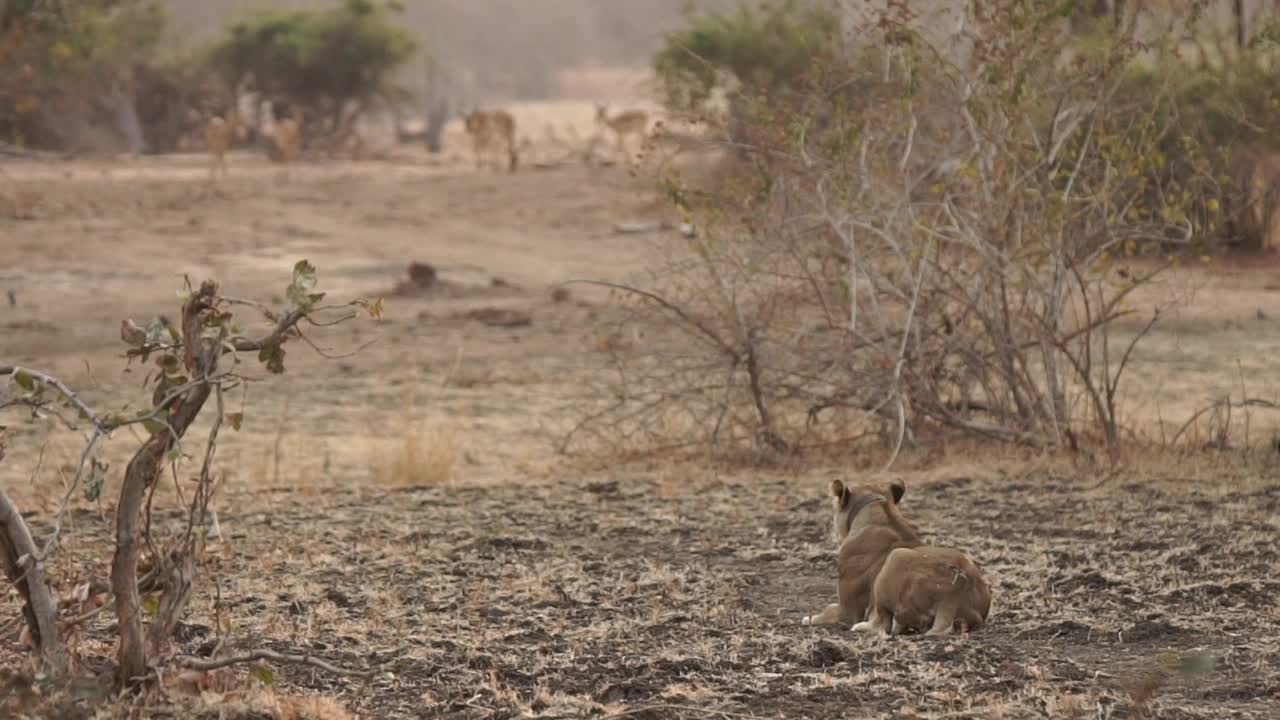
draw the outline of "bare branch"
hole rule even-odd
[[[326,359],[343,359],[355,356],[377,342],[379,338],[374,338],[358,346],[354,349],[343,353],[334,353],[320,347],[298,328],[298,336],[319,355]],[[332,324],[346,320],[353,319],[356,315],[352,315]]]
[[[70,402],[103,434],[109,433],[112,428],[110,424],[101,419],[97,413],[80,399],[78,395],[59,379],[51,375],[29,368],[18,366],[0,366],[0,376],[15,375],[19,373],[25,373],[42,384],[53,387],[65,398]]]
[[[244,338],[233,338],[229,340],[230,345],[238,352],[249,352],[262,350],[263,348],[279,346],[285,342],[290,332],[294,330],[297,323],[307,314],[307,310],[301,309],[294,309],[279,319],[274,329],[267,335],[255,340]]]

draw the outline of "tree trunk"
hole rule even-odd
[[[144,680],[148,672],[143,634],[141,601],[137,586],[137,566],[142,543],[140,528],[140,512],[148,489],[158,476],[163,458],[171,442],[167,433],[151,436],[131,460],[128,466],[117,511],[116,547],[111,569],[111,583],[116,602],[120,643],[118,653],[117,685],[122,688]]]
[[[450,118],[450,110],[448,101],[443,98],[438,98],[430,105],[428,112],[425,142],[428,150],[433,153],[439,153],[442,149],[442,137],[445,126]]]
[[[117,511],[116,547],[112,565],[111,583],[116,602],[120,639],[117,675],[117,685],[122,688],[131,686],[145,679],[149,673],[143,628],[141,603],[137,585],[137,566],[143,543],[140,524],[142,510],[148,490],[158,477],[166,454],[185,433],[211,394],[212,384],[202,383],[191,388],[170,404],[169,422],[172,432],[167,428],[151,436],[132,458],[127,468]],[[208,377],[215,371],[220,348],[219,343],[202,341],[204,311],[213,308],[217,285],[207,280],[185,303],[182,316],[184,363],[192,378]]]
[[[108,103],[115,115],[117,128],[124,136],[130,152],[136,154],[140,154],[146,151],[147,145],[143,128],[138,114],[135,100],[133,96],[122,88],[122,83],[117,82],[112,85],[108,95]]]
[[[23,611],[33,644],[47,672],[53,675],[62,675],[68,670],[68,657],[57,628],[57,606],[46,580],[44,565],[36,560],[38,552],[26,523],[8,495],[0,487],[0,563],[7,577],[24,600]],[[0,458],[4,454],[0,448]]]
[[[1244,0],[1233,0],[1232,5],[1232,10],[1235,27],[1237,50],[1244,50],[1247,42],[1246,27],[1246,19],[1244,5]]]

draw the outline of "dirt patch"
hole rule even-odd
[[[1096,553],[1086,536],[1045,534],[1021,512],[1044,503],[1031,476],[1024,491],[994,493],[986,481],[953,485],[945,491],[912,485],[904,504],[914,522],[972,551],[994,580],[995,602],[989,626],[967,637],[868,639],[841,627],[803,628],[798,621],[832,599],[833,573],[822,508],[810,502],[820,483],[767,476],[690,483],[674,491],[645,471],[503,488],[330,488],[302,503],[245,491],[227,498],[221,520],[226,539],[212,549],[203,586],[177,639],[186,653],[209,652],[217,635],[214,603],[233,619],[231,643],[301,648],[353,666],[382,668],[370,686],[298,668],[277,671],[280,687],[333,694],[366,717],[512,717],[559,713],[574,716],[661,704],[690,708],[656,711],[654,717],[695,717],[713,709],[765,717],[838,717],[855,700],[863,717],[931,716],[968,711],[975,717],[1043,717],[1046,708],[1073,696],[1113,706],[1125,718],[1125,680],[1170,650],[1207,652],[1224,660],[1208,676],[1168,685],[1156,700],[1163,717],[1266,717],[1280,659],[1280,635],[1252,603],[1207,605],[1202,587],[1244,588],[1232,563],[1208,563],[1191,579],[1178,568],[1152,562],[1150,553]],[[1108,513],[1069,513],[1063,520],[1082,530],[1108,531],[1117,543],[1145,541],[1174,546],[1188,534],[1210,533],[1210,523],[1188,516],[1124,525],[1141,507],[1120,491],[1095,491]],[[105,517],[80,521],[65,558],[89,559],[111,532]],[[1276,539],[1259,545],[1227,526],[1212,530],[1219,545],[1239,557],[1280,552]],[[91,627],[88,640],[104,663],[111,653],[106,618]],[[996,521],[956,520],[945,507],[990,506]],[[1073,571],[1074,582],[1045,582],[1053,555]],[[1025,538],[1016,545],[990,540],[989,527]],[[1084,482],[1061,490],[1084,498]],[[1195,592],[1169,592],[1180,583]]]

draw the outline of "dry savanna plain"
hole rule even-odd
[[[1280,718],[1280,488],[1274,411],[1262,405],[1204,414],[1176,448],[1160,449],[1195,411],[1225,397],[1280,400],[1280,265],[1265,259],[1223,259],[1182,265],[1135,302],[1169,307],[1130,367],[1128,428],[1143,443],[1114,462],[952,441],[905,452],[890,473],[908,484],[902,510],[934,541],[965,548],[987,572],[995,593],[989,624],[970,636],[874,638],[799,622],[834,599],[834,564],[826,490],[832,478],[861,481],[880,470],[886,451],[829,449],[765,466],[668,453],[615,457],[598,449],[558,453],[590,387],[607,372],[610,320],[619,313],[604,290],[556,285],[572,279],[628,280],[648,266],[653,235],[615,233],[617,222],[677,221],[646,176],[616,165],[528,161],[515,174],[476,169],[456,127],[441,157],[406,149],[363,161],[306,158],[288,172],[245,150],[229,155],[230,178],[211,184],[203,156],[0,163],[7,210],[0,223],[0,307],[0,364],[24,364],[60,376],[97,408],[145,407],[144,368],[122,358],[120,320],[177,316],[184,279],[217,279],[226,295],[279,304],[296,260],[310,260],[329,299],[384,297],[385,317],[308,330],[326,358],[299,342],[287,345],[287,374],[271,377],[249,356],[243,366],[251,382],[225,399],[244,419],[239,431],[223,429],[217,455],[219,538],[208,543],[175,644],[188,656],[261,648],[308,653],[369,676],[344,676],[303,664],[229,668],[201,695],[184,694],[174,678],[141,705],[118,699],[105,705],[123,717],[242,718],[998,718]],[[50,531],[83,444],[83,435],[11,408],[0,480],[41,538]],[[141,428],[118,430],[103,448],[105,486],[96,500],[73,493],[49,572],[60,597],[109,572],[116,492]],[[115,653],[113,611],[85,619],[71,639],[85,680],[46,708],[44,717],[95,717]],[[191,430],[178,471],[159,484],[150,514],[157,535],[177,533],[185,522],[175,489],[196,470],[209,420]],[[16,593],[0,592],[0,667],[25,668]],[[585,103],[525,110],[540,117],[559,112],[588,136],[593,108]],[[15,716],[28,690],[6,672],[0,712]],[[409,262],[430,263],[439,276],[429,289],[406,286]],[[533,151],[553,158],[559,150],[534,130]],[[245,326],[266,326],[240,307]]]

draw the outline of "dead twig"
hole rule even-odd
[[[206,671],[264,660],[283,664],[304,665],[317,668],[333,674],[356,677],[368,677],[373,674],[373,670],[358,670],[339,667],[321,658],[306,654],[288,654],[262,648],[258,648],[237,655],[213,659],[205,659],[182,655],[177,658],[178,663],[187,668]]]
[[[1208,413],[1224,409],[1256,407],[1275,410],[1280,409],[1280,404],[1259,398],[1245,398],[1239,401],[1233,401],[1228,397],[1216,401],[1195,411],[1167,443],[1170,447],[1176,445],[1183,435],[1203,416]]]

